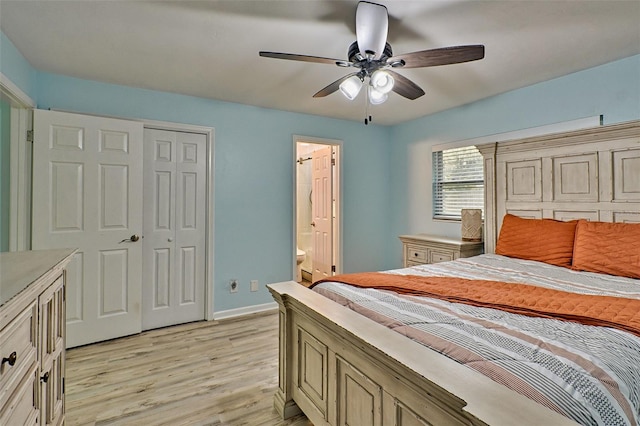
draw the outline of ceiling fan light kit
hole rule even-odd
[[[376,90],[382,93],[386,94],[390,92],[393,88],[394,84],[394,80],[392,76],[387,72],[383,70],[378,69],[371,74],[370,81],[370,85]]]
[[[356,75],[352,75],[352,76],[346,79],[340,83],[339,88],[341,92],[347,99],[352,100],[356,98],[360,91],[362,87],[362,82],[360,78]]]
[[[368,98],[369,102],[373,105],[378,105],[384,103],[388,98],[388,94],[384,92],[381,92],[371,85],[369,85],[368,88]]]
[[[391,91],[413,101],[426,93],[415,83],[391,69],[414,68],[427,67],[460,63],[478,60],[484,58],[484,45],[474,45],[454,46],[420,51],[393,56],[392,47],[387,43],[388,27],[388,14],[386,6],[361,0],[356,7],[356,41],[348,47],[348,60],[275,52],[260,51],[259,55],[265,57],[336,65],[340,67],[352,67],[360,70],[341,78],[317,92],[313,97],[324,97],[338,90],[349,100],[354,100],[361,90],[363,84],[367,78],[367,104],[377,105],[386,101]],[[365,124],[372,120],[365,119]]]

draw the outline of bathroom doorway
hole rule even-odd
[[[294,280],[308,286],[319,279],[340,273],[342,269],[341,245],[341,161],[340,163],[342,141],[315,138],[295,135],[294,140],[294,243]]]

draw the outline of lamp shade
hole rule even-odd
[[[463,241],[482,241],[482,209],[461,209],[461,236]]]
[[[368,88],[369,100],[371,104],[376,105],[384,103],[387,99],[389,94],[381,92],[373,87],[374,86],[368,86]]]
[[[394,79],[391,74],[385,71],[381,70],[377,70],[372,73],[370,80],[370,84],[378,91],[382,93],[389,93],[393,89],[394,83]]]
[[[340,90],[347,99],[352,100],[358,95],[360,91],[362,86],[362,82],[358,76],[354,75],[347,79],[342,82],[339,86]]]

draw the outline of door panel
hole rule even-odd
[[[141,330],[141,316],[142,244],[126,241],[131,235],[141,233],[142,226],[142,123],[52,111],[34,110],[33,194],[33,218],[32,249],[45,249],[73,247],[78,249],[69,266],[67,293],[67,348],[136,333]]]
[[[333,196],[332,192],[333,184],[332,145],[312,152],[312,181],[313,201],[312,205],[313,231],[313,263],[312,278],[314,282],[332,275],[333,255],[332,251],[333,247]]]
[[[49,180],[51,183],[51,199],[52,205],[50,210],[46,210],[51,213],[51,232],[78,231],[83,231],[84,207],[83,187],[84,185],[84,169],[82,164],[71,164],[67,163],[51,162],[51,175]],[[33,173],[40,174],[37,171]]]
[[[204,319],[205,257],[205,244],[206,226],[205,222],[206,135],[151,129],[145,129],[144,212],[144,246],[143,329],[148,329],[197,320]]]
[[[128,218],[128,201],[129,197],[128,190],[129,186],[128,177],[128,167],[120,165],[100,165],[100,199],[101,203],[100,216],[100,230],[115,229],[126,229],[128,226],[127,222]]]
[[[120,314],[127,311],[127,290],[128,286],[127,273],[127,249],[119,249],[117,250],[101,250],[99,267],[100,273],[100,287],[99,302],[101,316],[105,317]]]

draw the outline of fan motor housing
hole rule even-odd
[[[354,41],[349,47],[347,56],[349,60],[354,63],[360,63],[367,60],[361,56],[357,41]],[[382,55],[380,59],[375,61],[376,62],[384,64],[384,63],[388,58],[392,57],[392,49],[389,43],[385,43],[385,47]]]

